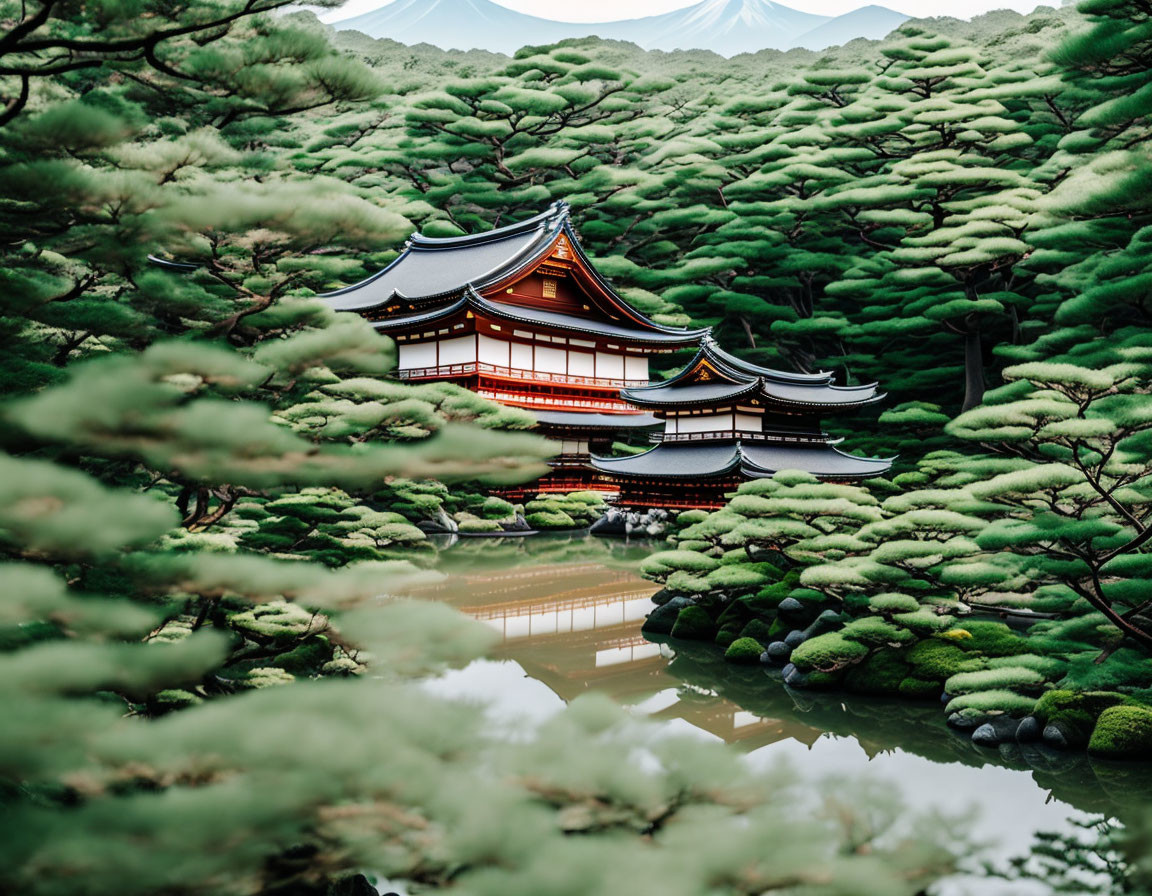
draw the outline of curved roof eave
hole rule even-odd
[[[482,285],[505,277],[519,269],[529,266],[537,261],[547,250],[550,244],[550,240],[532,240],[510,257],[494,267],[461,284],[440,292],[411,295],[397,289],[385,296],[374,300],[369,304],[340,310],[352,310],[362,313],[378,308],[397,298],[414,303],[426,303],[458,295],[464,290],[475,284]],[[383,269],[363,280],[340,289],[320,294],[321,298],[328,299],[355,293],[394,271],[415,252],[435,252],[423,243],[416,245],[415,234],[406,244],[402,253]],[[443,246],[438,248],[456,248],[479,245],[496,240],[461,243],[453,247]],[[503,239],[517,234],[503,234]]]
[[[642,330],[632,330],[618,324],[590,321],[555,312],[538,311],[535,318],[531,313],[534,309],[497,302],[483,297],[473,286],[468,286],[467,293],[476,308],[514,322],[548,326],[576,332],[599,332],[622,339],[663,344],[694,341],[695,335],[690,331],[679,330],[650,332]],[[617,328],[621,331],[615,334],[596,329],[596,324]]]
[[[852,398],[846,395],[843,400],[817,401],[807,401],[772,393],[768,384],[760,383],[760,390],[762,395],[773,402],[793,407],[804,408],[814,408],[827,410],[857,408],[864,407],[881,401],[885,396],[881,394],[873,394],[860,398]],[[859,391],[873,387],[845,387],[825,386],[820,391],[848,392]]]
[[[740,466],[741,457],[737,443],[733,444],[729,450],[731,455],[721,464],[714,464],[711,469],[701,471],[699,465],[691,466],[680,471],[667,463],[660,463],[658,469],[645,469],[645,464],[651,464],[653,459],[661,453],[668,457],[675,454],[698,453],[692,450],[705,447],[701,445],[690,446],[686,453],[677,446],[662,443],[642,453],[619,458],[608,458],[592,455],[589,462],[592,467],[603,472],[619,476],[667,478],[682,479],[722,476],[732,472]],[[628,466],[640,468],[629,470]]]
[[[835,472],[816,472],[807,470],[813,475],[819,478],[833,479],[840,478],[873,478],[883,475],[889,471],[896,457],[884,458],[867,458],[849,454],[828,443],[826,446],[821,446],[820,453],[829,453],[860,465],[860,469]],[[763,466],[745,453],[748,449],[742,443],[740,446],[741,472],[753,478],[762,478],[773,475],[783,469],[790,469],[782,465],[779,469]],[[754,445],[751,450],[756,450]]]
[[[701,344],[704,355],[714,362],[718,362],[746,375],[763,377],[789,383],[830,383],[833,377],[832,372],[800,373],[755,365],[725,351],[721,348],[714,338],[710,337]]]
[[[639,406],[666,407],[672,405],[685,405],[712,404],[723,401],[729,401],[743,397],[757,390],[757,383],[754,381],[747,384],[732,384],[737,387],[731,391],[711,396],[703,396],[696,398],[677,397],[675,388],[661,391],[658,387],[638,387],[621,390],[621,397],[630,402]],[[653,400],[653,394],[668,396],[663,400]]]
[[[477,234],[470,234],[448,237],[430,237],[416,233],[410,239],[411,243],[431,250],[457,248],[461,246],[481,244],[527,233],[539,229],[543,232],[558,229],[558,225],[567,220],[570,214],[570,208],[566,202],[559,200],[551,204],[547,210],[529,219]]]
[[[374,329],[385,330],[396,328],[406,325],[423,323],[439,319],[453,314],[469,305],[468,296],[464,295],[453,303],[419,314],[412,315],[371,322]]]

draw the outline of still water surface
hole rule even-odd
[[[949,731],[939,705],[788,690],[774,670],[730,666],[715,647],[683,642],[652,643],[639,632],[657,586],[637,576],[637,564],[657,546],[577,536],[463,540],[441,552],[446,581],[423,595],[447,603],[492,627],[502,639],[490,656],[427,683],[436,693],[486,702],[493,725],[510,736],[560,710],[569,701],[586,692],[600,692],[672,732],[725,741],[756,763],[788,762],[806,777],[845,776],[881,779],[903,793],[910,808],[974,813],[971,828],[986,845],[981,857],[999,861],[1027,852],[1035,832],[1066,830],[1089,813],[1121,817],[1152,804],[1152,770],[1135,764],[1104,763],[1034,747],[1006,746],[997,751],[974,747],[969,739]],[[960,875],[940,892],[978,896],[1047,893],[1044,886]]]

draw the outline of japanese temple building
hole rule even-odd
[[[593,457],[592,466],[618,483],[620,507],[711,508],[724,506],[725,496],[745,480],[767,477],[779,471],[797,469],[827,480],[854,481],[882,475],[889,470],[892,460],[859,457],[841,452],[821,424],[822,416],[845,413],[881,400],[875,385],[835,386],[830,373],[798,374],[753,365],[721,350],[710,335],[705,335],[695,358],[678,374],[658,384],[625,388],[620,395],[631,404],[649,410],[666,423],[655,447],[643,453],[626,457]]]
[[[591,451],[606,451],[620,436],[659,428],[659,419],[621,398],[621,390],[648,385],[650,356],[696,347],[707,331],[662,326],[631,307],[594,269],[573,231],[568,204],[558,201],[541,215],[513,225],[475,235],[441,238],[413,235],[396,261],[369,279],[326,295],[333,309],[358,312],[398,343],[398,375],[408,381],[453,381],[497,402],[533,411],[541,433],[562,444],[562,453],[552,461],[553,471],[528,491],[564,492],[590,488],[613,490],[613,485],[589,465]]]
[[[658,324],[630,306],[593,268],[572,228],[569,205],[559,201],[535,218],[480,234],[443,238],[412,235],[397,259],[373,277],[324,296],[335,310],[359,313],[396,341],[399,353],[398,376],[409,381],[451,381],[504,404],[533,411],[542,434],[562,444],[550,474],[521,490],[524,495],[590,489],[619,493],[619,505],[627,507],[717,508],[740,482],[798,468],[828,480],[851,481],[885,474],[891,461],[843,454],[821,426],[821,417],[853,410],[880,400],[876,386],[836,386],[830,373],[789,373],[753,365],[721,350],[706,329],[681,329]],[[681,373],[651,385],[648,362],[654,356],[696,347],[698,353]],[[615,440],[632,434],[659,442],[653,449],[626,457],[603,456]]]

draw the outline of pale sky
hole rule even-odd
[[[946,15],[967,18],[995,9],[1010,8],[1026,14],[1041,4],[1040,0],[777,0],[782,4],[804,12],[827,15],[838,15],[872,3],[884,6],[912,16]],[[556,20],[597,22],[634,18],[662,13],[692,5],[700,0],[583,0],[578,4],[561,3],[556,0],[494,0],[501,5],[525,13]],[[322,16],[326,21],[335,21],[387,6],[392,0],[350,0],[345,5]],[[1061,0],[1046,0],[1043,5],[1057,6]]]

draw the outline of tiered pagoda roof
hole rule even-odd
[[[654,408],[712,406],[758,399],[765,404],[834,410],[859,407],[882,400],[875,383],[861,386],[835,386],[832,373],[823,372],[808,374],[786,372],[752,364],[722,350],[711,336],[705,334],[696,355],[678,375],[651,386],[629,388],[622,391],[622,398],[638,406]]]
[[[828,480],[857,480],[882,475],[890,469],[892,460],[850,455],[834,447],[838,443],[820,428],[820,415],[829,411],[842,412],[875,403],[883,398],[876,385],[836,386],[831,373],[792,373],[756,365],[723,351],[709,335],[704,336],[696,357],[678,374],[656,385],[623,389],[621,395],[629,403],[650,409],[658,416],[674,419],[720,419],[707,413],[732,412],[726,431],[667,431],[657,446],[638,455],[615,458],[592,456],[594,468],[615,478],[642,479],[650,483],[670,480],[719,483],[770,476],[782,470],[798,469]],[[737,427],[736,412],[749,412],[760,428],[754,430]]]
[[[383,270],[361,282],[323,295],[335,310],[359,312],[375,322],[379,330],[390,331],[442,320],[457,314],[480,311],[499,319],[650,344],[661,343],[671,347],[694,345],[709,329],[687,329],[660,325],[632,307],[595,270],[572,227],[570,206],[561,200],[541,214],[521,222],[479,234],[442,238],[413,234],[399,257]],[[572,259],[571,273],[591,300],[579,316],[493,298],[552,258]]]
[[[607,320],[581,317],[525,306],[486,299],[469,283],[461,289],[461,296],[424,312],[413,314],[399,314],[372,321],[377,330],[385,332],[408,329],[416,326],[444,321],[473,312],[483,312],[487,317],[507,322],[544,326],[550,329],[610,337],[629,343],[658,344],[678,347],[696,342],[708,330],[689,330],[667,327],[648,320],[648,327]]]
[[[871,478],[885,474],[891,467],[891,459],[863,458],[841,452],[830,442],[809,445],[781,444],[735,439],[730,441],[662,443],[644,453],[620,458],[593,457],[592,463],[596,469],[614,476],[686,480],[739,476],[746,479],[769,477],[783,470],[803,470],[819,478],[838,480]]]

